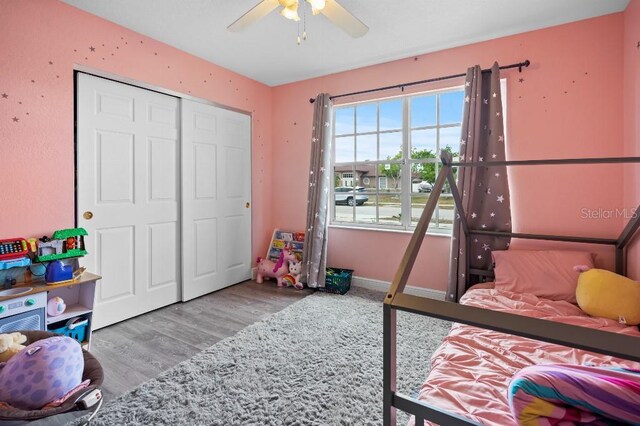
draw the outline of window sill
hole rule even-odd
[[[407,234],[411,235],[415,231],[411,230],[407,230],[388,228],[380,228],[363,225],[332,224],[329,224],[328,227],[334,229],[342,229],[355,230],[368,231],[381,232],[394,233]],[[426,233],[427,236],[442,237],[451,238],[453,234],[449,233],[431,232]]]

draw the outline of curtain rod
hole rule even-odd
[[[406,87],[422,84],[439,81],[456,78],[465,77],[466,73],[460,74],[438,77],[425,80],[417,81],[372,89],[337,95],[329,97],[332,100],[338,98],[381,91],[398,88],[404,89]],[[523,67],[527,68],[530,64],[530,60],[526,60],[523,62],[498,67],[502,70],[504,69],[517,68],[521,73]],[[311,98],[309,103],[314,103],[316,99]],[[489,69],[485,69],[481,72],[487,72],[492,71]]]

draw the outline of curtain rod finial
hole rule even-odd
[[[314,98],[310,98],[309,101],[312,105],[315,101],[315,99]]]

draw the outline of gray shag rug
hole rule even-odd
[[[317,292],[226,339],[125,394],[105,404],[91,424],[102,425],[157,425],[161,424],[218,425],[382,425],[382,356],[383,352],[382,305],[383,294],[355,288],[343,296]],[[398,391],[415,396],[430,369],[430,357],[450,329],[450,323],[422,316],[398,312]],[[400,415],[399,425],[408,420],[407,415]]]

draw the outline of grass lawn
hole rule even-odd
[[[378,202],[380,205],[387,204],[400,204],[400,194],[380,193],[378,197]],[[424,206],[429,198],[430,194],[422,193],[413,193],[412,196],[412,204],[414,207],[419,206]],[[447,208],[453,208],[454,204],[453,197],[449,194],[443,194],[439,199],[438,204],[440,207]],[[375,195],[371,194],[370,197],[372,201]]]

